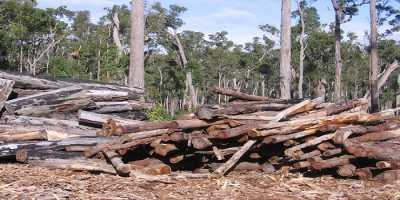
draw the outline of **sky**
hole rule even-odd
[[[164,7],[173,4],[177,4],[186,7],[188,10],[183,14],[182,18],[186,24],[180,29],[185,30],[199,31],[206,34],[210,34],[224,30],[229,33],[228,38],[232,40],[236,43],[243,44],[251,41],[254,36],[262,36],[262,32],[258,28],[259,25],[270,24],[279,28],[280,22],[280,14],[281,0],[160,0]],[[99,18],[105,14],[104,8],[114,5],[129,4],[130,0],[38,0],[38,6],[42,8],[55,7],[65,5],[70,9],[75,11],[80,10],[90,10],[92,22],[96,22]],[[360,9],[359,15],[355,16],[352,21],[343,25],[344,32],[354,32],[358,35],[361,42],[366,43],[367,39],[364,34],[369,28],[369,8],[367,4]],[[329,0],[319,0],[313,4],[318,10],[322,23],[328,24],[334,21],[334,13],[331,4]],[[393,39],[400,40],[400,32],[392,36]],[[153,3],[158,0],[147,0],[147,8]],[[295,1],[292,1],[292,10],[296,9]],[[394,6],[400,6],[400,3],[394,2]]]

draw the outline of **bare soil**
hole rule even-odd
[[[255,172],[244,172],[240,173],[234,172],[225,177],[219,178],[201,178],[197,179],[179,178],[169,182],[161,181],[151,181],[133,177],[122,177],[104,174],[94,174],[83,172],[75,172],[64,170],[48,169],[17,164],[0,164],[0,199],[103,199],[134,199],[140,200],[163,199],[167,200],[182,199],[211,199],[215,200],[248,199],[272,200],[289,199],[329,199],[333,200],[340,199],[358,199],[363,200],[367,199],[390,200],[400,199],[400,183],[384,183],[351,179],[339,179],[329,176],[314,178],[304,177],[300,174],[281,173],[267,174]]]

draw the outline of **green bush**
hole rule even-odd
[[[151,109],[146,112],[147,116],[150,121],[164,121],[173,120],[173,116],[170,115],[162,105],[158,104]]]

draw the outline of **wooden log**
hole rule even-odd
[[[145,158],[147,159],[140,160],[130,161],[128,164],[132,165],[132,168],[135,169],[140,169],[148,166],[162,164],[163,162],[157,159],[153,158]]]
[[[71,120],[60,120],[48,118],[29,117],[27,116],[18,116],[17,118],[13,120],[9,120],[9,124],[13,124],[18,126],[22,125],[27,126],[32,126],[32,128],[44,129],[50,131],[58,131],[76,135],[89,136],[95,136],[98,129],[79,125],[79,122]]]
[[[291,116],[296,114],[306,112],[311,110],[315,108],[315,106],[319,105],[319,104],[323,103],[324,99],[325,98],[320,97],[311,101],[312,100],[306,100],[302,102],[292,106],[282,111],[276,115],[275,119],[270,122],[278,122]]]
[[[94,126],[99,127],[103,126],[108,120],[113,119],[116,123],[125,124],[141,124],[145,123],[141,121],[127,119],[116,117],[111,115],[101,114],[91,112],[80,110],[78,113],[78,118],[80,123],[86,124]]]
[[[163,164],[152,165],[144,168],[139,171],[143,172],[145,174],[154,176],[163,175],[171,174],[172,171],[170,166],[167,165],[162,163]]]
[[[212,146],[214,144],[204,136],[193,136],[191,142],[192,142],[193,148],[197,149],[198,150],[203,150],[208,148]]]
[[[224,115],[223,117],[228,119],[241,120],[248,120],[265,121],[271,121],[275,119],[276,119],[276,117],[270,116],[262,116],[246,115]]]
[[[267,137],[262,141],[266,144],[270,144],[270,143],[274,144],[283,142],[289,140],[302,138],[317,133],[318,129],[313,128],[315,129],[310,129],[296,133],[287,135],[276,135]]]
[[[6,101],[8,100],[9,96],[11,93],[15,82],[11,80],[7,80],[3,79],[0,78],[0,112],[1,112],[3,108]]]
[[[366,168],[362,168],[356,169],[355,175],[361,180],[371,180],[373,178],[373,174],[370,167],[364,167]]]
[[[116,171],[119,175],[125,176],[129,175],[130,171],[130,166],[126,164],[123,162],[121,157],[117,152],[113,151],[103,151],[104,154],[108,159],[114,167]]]
[[[21,149],[17,151],[16,156],[16,160],[19,162],[27,163],[34,160],[59,159],[82,159],[83,157],[81,153],[73,152],[65,152],[53,150],[37,150],[25,149]]]
[[[118,112],[135,111],[139,111],[146,110],[152,107],[151,106],[151,105],[144,102],[136,101],[121,101],[119,102],[95,102],[95,108],[92,112],[103,114],[110,113]]]
[[[26,89],[46,90],[49,89],[57,89],[68,86],[65,83],[61,82],[53,81],[42,79],[21,75],[16,75],[0,71],[0,78],[9,80],[13,80],[15,83],[15,88]]]
[[[341,148],[336,148],[334,149],[330,149],[323,152],[322,155],[325,157],[329,157],[341,154],[343,151],[343,149]]]
[[[91,159],[90,160],[82,159],[48,159],[44,160],[38,160],[28,161],[29,165],[33,166],[37,166],[55,169],[63,169],[75,171],[81,171],[98,172],[102,172],[110,174],[117,174],[113,166],[108,164],[103,161]]]
[[[392,182],[400,180],[400,170],[387,170],[389,171],[385,171],[375,177],[375,179],[380,181],[387,182]]]
[[[326,110],[328,116],[338,114],[345,111],[355,108],[355,107],[368,104],[368,100],[363,98],[362,99],[358,99],[354,100],[341,102],[339,103],[333,104],[327,107]]]
[[[295,146],[300,144],[301,143],[295,140],[288,140],[286,141],[282,144],[286,147],[290,147]]]
[[[387,131],[370,133],[357,137],[350,139],[349,142],[354,143],[366,142],[381,141],[398,138],[400,137],[400,129],[396,129],[396,130]]]
[[[33,131],[29,132],[25,132],[14,134],[0,134],[0,141],[7,142],[15,142],[22,141],[41,140],[47,140],[47,136],[45,131]]]
[[[332,133],[334,134],[328,134],[318,137],[314,139],[301,144],[290,148],[285,150],[284,152],[286,156],[292,157],[295,152],[307,147],[313,146],[321,143],[325,141],[331,140],[334,136],[336,134]]]
[[[74,99],[85,98],[90,99],[94,101],[117,101],[134,100],[138,100],[142,97],[141,96],[134,92],[125,91],[105,90],[95,89],[97,90],[89,90],[85,89],[78,93],[73,94],[68,98]]]
[[[27,106],[15,111],[14,114],[18,115],[33,116],[39,117],[43,116],[47,116],[53,113],[72,113],[85,108],[90,107],[95,103],[91,100],[86,98],[82,99],[70,100],[62,101],[64,102],[49,105],[31,106]]]
[[[396,120],[389,120],[382,124],[381,124],[374,126],[351,125],[338,129],[335,136],[334,141],[337,144],[344,144],[345,142],[350,136],[363,134],[371,132],[376,132],[387,131],[396,129],[400,128],[400,123]]]
[[[215,146],[213,146],[213,151],[218,161],[219,160],[220,161],[225,159],[225,155]]]
[[[354,156],[348,155],[344,155],[342,156],[325,160],[319,161],[315,161],[311,162],[311,167],[315,170],[319,170],[331,168],[344,165],[349,164],[351,159],[355,158]]]
[[[332,143],[328,142],[324,142],[318,145],[317,146],[318,149],[322,151],[326,151],[331,149],[335,149],[336,148]]]
[[[87,151],[92,147],[90,146],[66,146],[64,150],[68,152],[83,152]]]
[[[159,155],[164,157],[168,155],[170,153],[179,149],[173,144],[158,144],[154,146],[154,153],[158,154]]]
[[[313,157],[321,155],[321,151],[317,150],[316,150],[300,155],[294,156],[294,160],[306,160]]]
[[[57,103],[60,103],[67,100],[71,100],[72,99],[67,99],[70,95],[78,93],[82,91],[82,87],[76,86],[72,86],[70,87],[63,88],[61,89],[53,90],[46,92],[40,93],[33,95],[25,97],[14,99],[6,102],[5,105],[6,109],[11,113],[14,113],[15,111],[27,106],[38,106],[49,105]]]
[[[391,140],[383,142],[378,142],[358,143],[346,142],[345,146],[347,151],[348,152],[356,156],[361,157],[367,157],[372,159],[383,160],[400,160],[400,154],[397,152],[400,152],[400,140],[396,139],[395,140]]]
[[[147,131],[155,130],[160,129],[184,129],[204,128],[210,126],[210,124],[202,120],[178,120],[172,121],[152,122],[148,122],[140,124],[134,123],[136,124],[120,124],[116,122],[112,119],[109,119],[103,126],[107,131],[110,135],[122,135],[127,133],[131,133]]]
[[[338,166],[337,173],[338,175],[344,177],[353,177],[356,173],[356,168],[357,170],[356,166],[355,166],[351,164],[345,164],[347,165],[343,165],[339,167]]]
[[[242,146],[240,150],[235,153],[230,159],[221,166],[214,171],[214,173],[222,175],[225,175],[239,160],[256,142],[255,140],[249,140],[246,144]]]
[[[163,136],[161,135],[168,134],[174,132],[174,130],[166,129],[160,129],[158,130],[146,131],[142,132],[132,133],[126,134],[122,136],[122,140],[126,142],[141,139],[149,138],[159,136]],[[169,136],[168,139],[169,141]]]
[[[284,102],[284,100],[276,99],[272,99],[267,97],[263,97],[259,96],[251,95],[237,91],[226,89],[215,87],[213,89],[212,87],[212,92],[217,93],[215,94],[220,94],[229,96],[244,100],[253,101],[267,101],[280,102]]]

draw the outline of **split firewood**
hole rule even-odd
[[[296,146],[290,148],[285,150],[284,152],[286,156],[292,157],[292,156],[295,152],[307,147],[313,146],[321,143],[325,141],[331,140],[334,136],[336,134],[332,133],[334,134],[328,134],[321,136],[309,141]]]
[[[130,171],[130,166],[126,164],[123,162],[121,157],[117,152],[113,151],[103,151],[104,154],[109,160],[114,167],[118,174],[122,175],[124,176],[129,175]]]
[[[44,160],[38,160],[28,161],[29,165],[33,166],[37,166],[56,169],[63,169],[75,171],[102,172],[112,174],[118,174],[115,170],[112,165],[110,165],[103,161],[99,160],[89,159],[91,160],[81,159],[48,159]]]
[[[226,174],[239,160],[256,142],[255,140],[251,140],[246,143],[246,144],[242,146],[240,150],[235,153],[228,161],[214,171],[214,173],[216,173],[222,175]]]
[[[11,80],[2,79],[0,78],[0,111],[2,110],[6,101],[8,100],[9,96],[11,93],[15,82]]]
[[[37,150],[21,149],[17,151],[16,156],[16,160],[19,162],[27,163],[34,160],[59,159],[82,159],[84,158],[81,153],[73,152],[65,152],[53,150]]]
[[[337,170],[337,174],[343,177],[353,177],[356,173],[356,168],[357,170],[356,166],[355,166],[351,164],[348,164],[340,166]]]
[[[319,170],[331,168],[344,165],[349,164],[351,159],[355,158],[354,156],[348,155],[344,155],[342,156],[325,160],[311,162],[311,167],[316,170]]]
[[[343,151],[343,149],[341,148],[337,148],[333,149],[329,149],[323,152],[322,155],[325,157],[329,157],[341,154]]]

